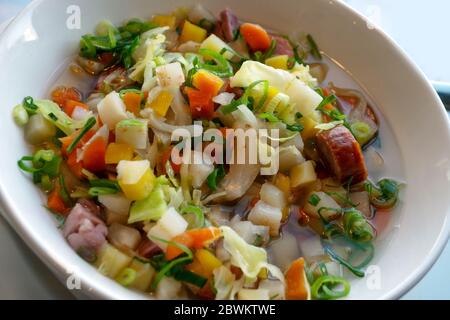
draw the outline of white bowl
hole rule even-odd
[[[397,150],[387,150],[387,173],[404,178],[408,184],[402,193],[401,205],[393,212],[392,229],[377,248],[373,264],[378,267],[382,287],[374,290],[366,282],[373,281],[372,277],[352,282],[351,299],[389,299],[398,298],[418,282],[436,260],[447,241],[450,229],[448,220],[450,203],[450,131],[446,113],[436,94],[422,73],[390,38],[377,29],[369,28],[364,18],[340,2],[325,0],[279,0],[275,3],[268,0],[230,0],[225,3],[244,20],[254,21],[285,33],[297,30],[312,33],[324,51],[344,66],[372,96],[386,121],[384,125],[391,128]],[[169,12],[180,5],[189,5],[195,2],[182,0],[164,1],[130,0],[126,2],[118,0],[43,0],[33,2],[12,22],[0,38],[0,95],[4,113],[0,120],[2,131],[0,137],[3,154],[0,158],[0,187],[1,203],[9,221],[24,240],[54,272],[62,281],[66,281],[72,270],[81,280],[81,293],[94,298],[131,299],[144,297],[124,288],[103,276],[85,262],[67,245],[49,214],[42,206],[43,197],[27,176],[20,173],[17,167],[17,160],[30,152],[23,139],[22,131],[12,122],[11,108],[28,95],[40,97],[47,93],[55,72],[62,63],[77,52],[79,39],[84,34],[92,31],[99,20],[109,19],[117,23],[131,17],[148,17],[153,14]],[[70,30],[66,27],[67,9],[76,4],[81,10],[81,30]],[[203,1],[206,7],[217,13],[224,7],[224,1]]]

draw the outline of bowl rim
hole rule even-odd
[[[379,299],[399,299],[421,281],[436,262],[450,239],[450,202],[449,200],[446,217],[438,236],[431,250],[419,266],[400,283],[393,289],[378,298]],[[5,197],[2,185],[0,183],[0,207],[4,213],[4,217],[27,245],[54,274],[60,280],[58,276],[58,271],[65,270],[65,263],[64,258],[60,259],[56,253],[52,254],[40,243],[33,236],[27,229],[27,227],[21,224],[12,205]],[[379,27],[377,25],[374,30],[383,40],[388,45],[394,48],[401,56],[405,61],[407,65],[417,76],[417,80],[421,82],[420,85],[434,96],[434,103],[441,106],[440,110],[434,110],[440,113],[440,117],[447,118],[448,116],[444,106],[435,90],[425,74],[409,56],[405,51],[392,37]],[[109,299],[116,298],[120,296],[110,292],[100,282],[91,280],[81,273],[80,278],[83,283],[89,284],[89,290],[83,292],[92,298],[101,299]],[[29,4],[24,7],[15,17],[3,23],[0,27],[5,27],[0,33],[0,41],[1,43],[16,23],[46,0],[32,0]],[[347,11],[348,14],[363,21],[368,21],[366,17],[348,4],[342,1],[332,0],[333,4],[339,6],[339,10]],[[450,135],[450,121],[446,121],[446,128],[449,137]],[[129,297],[134,296],[133,292],[129,289]],[[328,2],[330,0],[319,0]],[[140,298],[140,294],[135,297]]]

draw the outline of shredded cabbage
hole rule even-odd
[[[157,221],[167,210],[169,206],[168,206],[164,192],[163,187],[168,185],[169,182],[165,176],[161,176],[156,179],[155,187],[147,198],[134,202],[130,210],[130,215],[128,220],[128,224],[135,223],[141,221]]]
[[[87,120],[77,121],[71,118],[64,112],[61,109],[57,104],[49,100],[35,100],[34,103],[38,108],[38,112],[46,119],[52,123],[67,135],[70,135],[77,130],[82,128],[85,124]]]
[[[227,268],[224,266],[220,266],[222,267],[216,268],[213,272],[213,277],[214,287],[216,291],[216,295],[215,300],[226,300],[230,298],[230,294],[232,290],[234,284],[235,278],[234,274]]]
[[[305,116],[312,114],[321,102],[323,100],[321,96],[308,86],[308,84],[287,71],[273,68],[256,61],[245,61],[239,71],[231,78],[231,87],[241,87],[246,88],[257,81],[264,80],[268,80],[270,85],[284,93],[290,97],[290,102],[295,106],[296,112],[299,112]]]
[[[243,239],[231,228],[223,225],[220,229],[222,232],[224,239],[224,248],[231,254],[231,263],[235,266],[240,268],[248,281],[250,282],[256,279],[261,270],[265,268],[275,277],[284,283],[285,281],[283,274],[279,268],[267,262],[267,254],[266,250],[249,244]]]

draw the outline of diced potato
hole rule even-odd
[[[156,76],[158,80],[159,85],[164,88],[165,87],[178,87],[182,85],[185,81],[185,76],[182,68],[180,62],[176,62],[164,65],[163,65],[156,68]]]
[[[290,170],[291,186],[293,188],[298,188],[303,187],[317,180],[317,176],[315,170],[314,161],[307,161],[295,166]]]
[[[143,160],[141,161],[121,161],[117,167],[118,177],[119,184],[123,192],[128,199],[133,201],[145,199],[149,195],[153,188],[155,183],[155,176],[150,168],[150,164],[148,160]]]
[[[150,108],[152,108],[156,113],[158,115],[162,117],[165,117],[173,101],[173,97],[171,93],[165,90],[164,90],[159,93],[159,94],[150,104]]]
[[[308,200],[303,210],[309,215],[316,218],[320,218],[321,214],[324,219],[328,219],[332,218],[338,214],[335,210],[327,210],[325,209],[320,211],[320,216],[318,211],[322,208],[341,209],[341,208],[333,198],[323,192],[314,192],[308,195]],[[314,201],[319,201],[315,206],[313,203]]]
[[[279,171],[282,172],[287,172],[292,168],[295,166],[305,162],[305,160],[303,156],[299,150],[294,146],[287,146],[285,147],[281,147],[279,150]]]
[[[98,201],[107,208],[107,209],[119,214],[128,216],[131,204],[131,201],[125,197],[123,193],[116,193],[118,194],[113,194],[99,195],[98,197]]]
[[[238,300],[270,300],[269,291],[270,290],[264,289],[241,289],[238,293]]]
[[[265,64],[274,68],[279,69],[288,70],[288,64],[289,56],[287,55],[280,55],[276,56],[266,59]]]
[[[227,59],[232,59],[233,57],[233,51],[230,46],[229,46],[221,39],[212,33],[207,39],[203,41],[200,48],[204,48],[207,49],[220,53],[223,49],[227,49],[227,51],[222,55]]]
[[[200,43],[205,40],[205,39],[207,35],[207,30],[193,24],[187,20],[185,20],[180,38],[179,39],[180,43],[184,43],[190,41]]]
[[[260,192],[260,196],[261,200],[268,204],[272,206],[280,209],[284,209],[287,205],[286,197],[282,190],[281,190],[271,183],[266,182],[261,188]]]
[[[114,223],[108,229],[108,238],[111,244],[117,247],[122,248],[126,248],[130,249],[135,250],[139,244],[141,240],[141,236],[138,230],[134,228],[128,227],[120,224]]]
[[[101,273],[111,278],[116,278],[119,273],[130,264],[132,258],[124,253],[117,249],[109,243],[105,243],[99,250],[96,262],[96,266]]]
[[[115,128],[119,122],[128,118],[126,111],[126,107],[123,101],[120,97],[118,93],[113,91],[100,101],[97,107],[100,118],[104,124],[106,124],[110,130]]]
[[[148,137],[148,126],[147,121],[143,120],[131,119],[126,119],[128,120],[123,120],[117,123],[115,133],[117,143],[127,144],[137,149],[146,149],[149,140]]]
[[[195,252],[195,257],[201,266],[204,272],[203,274],[208,276],[208,277],[212,275],[214,270],[214,269],[218,268],[222,266],[222,262],[213,254],[209,251],[205,249],[200,249]]]
[[[282,147],[291,146],[295,146],[299,151],[303,151],[304,147],[304,142],[301,135],[296,135],[295,137],[286,142],[281,145]]]
[[[278,173],[275,178],[275,182],[274,182],[276,187],[283,191],[284,194],[286,199],[289,199],[291,192],[291,185],[290,178],[287,176],[281,173]]]
[[[285,294],[285,287],[281,281],[277,280],[264,280],[259,283],[258,289],[264,289],[269,291],[269,296],[271,300],[284,300]]]
[[[160,300],[170,300],[179,298],[179,295],[182,288],[182,283],[178,281],[171,277],[164,276],[158,285],[155,292],[156,294],[156,298]]]
[[[148,237],[160,247],[164,252],[167,248],[167,244],[161,241],[158,241],[158,239],[162,239],[168,241],[181,234],[185,232],[188,226],[188,222],[173,208],[171,206],[166,212],[158,221],[155,226],[150,229],[148,233]]]
[[[248,220],[257,225],[264,225],[269,227],[271,236],[278,236],[282,217],[282,210],[279,208],[273,207],[262,201],[258,201],[254,207],[249,214]]]
[[[29,118],[29,120],[25,128],[25,138],[28,143],[35,145],[40,144],[50,139],[55,136],[56,132],[56,127],[49,121],[39,114],[35,114]]]
[[[129,267],[130,268],[136,271],[136,276],[134,280],[128,287],[136,289],[144,292],[148,290],[150,286],[152,280],[155,274],[155,270],[150,263],[145,263],[140,261],[134,258]]]
[[[127,224],[128,218],[128,214],[120,214],[115,212],[108,209],[106,209],[105,212],[105,221],[108,226],[114,224],[112,223]]]
[[[175,29],[176,25],[176,17],[172,15],[157,15],[153,17],[152,22],[159,26],[160,27],[164,27],[166,26],[172,29]]]
[[[282,271],[285,271],[292,261],[296,259],[300,256],[300,252],[298,246],[297,240],[291,233],[283,231],[281,238],[271,243],[270,247],[270,251],[272,259],[275,265],[279,266]]]
[[[108,145],[105,156],[105,163],[108,164],[117,164],[121,161],[124,160],[128,161],[133,159],[134,150],[133,147],[127,144],[117,143],[112,143]]]

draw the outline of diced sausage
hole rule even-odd
[[[234,40],[236,31],[238,30],[240,24],[237,16],[228,8],[220,13],[219,21],[217,23],[216,28],[214,33],[219,37],[226,41],[226,42],[230,42]]]
[[[272,35],[272,37],[277,43],[274,53],[275,57],[277,55],[287,55],[290,57],[294,57],[294,50],[292,46],[289,41],[281,36],[277,35]]]
[[[368,174],[361,148],[359,144],[349,130],[343,126],[339,126],[327,131],[323,131],[317,134],[317,147],[325,163],[325,165],[335,176],[341,183],[347,183],[356,184],[367,179]]]

